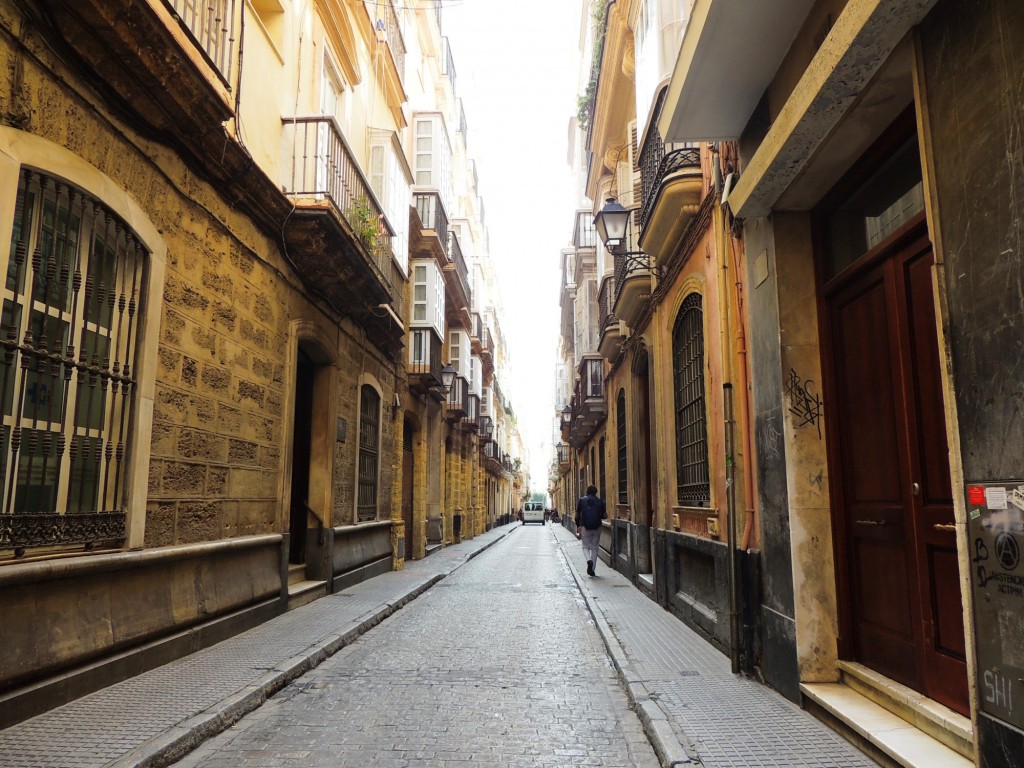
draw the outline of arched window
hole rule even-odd
[[[380,396],[375,388],[368,384],[361,386],[360,399],[357,496],[357,522],[376,520],[378,511],[378,485],[380,430]]]
[[[702,300],[700,294],[692,293],[684,299],[675,322],[672,335],[676,433],[677,498],[679,505],[710,507],[710,495],[704,378],[704,346]]]
[[[628,480],[627,445],[626,436],[626,404],[625,391],[620,389],[616,404],[618,487],[618,503],[624,505],[628,504],[628,490],[627,486]]]
[[[133,230],[101,201],[58,178],[24,169],[19,177],[0,326],[9,343],[0,367],[3,380],[0,434],[0,505],[9,522],[8,540],[16,551],[29,547],[121,540],[125,537],[128,465],[135,447],[132,442],[140,333],[140,301],[147,252]]]

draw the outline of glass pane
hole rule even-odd
[[[39,246],[42,257],[38,274],[33,276],[35,299],[66,312],[69,307],[70,289],[70,280],[61,286],[61,264],[68,263],[68,276],[72,271],[78,244],[78,237],[80,222],[79,218],[68,211],[65,198],[58,200],[44,199],[41,221]],[[52,281],[47,275],[51,259],[54,263],[54,273]]]
[[[75,380],[78,384],[74,422],[75,426],[93,429],[101,429],[104,423],[105,403],[107,392],[101,385],[100,376],[91,374],[83,377],[76,376]],[[82,344],[88,364],[104,367],[109,365],[109,356],[110,341],[104,336],[87,330],[83,333]]]
[[[11,360],[10,365],[4,364],[0,365],[0,376],[1,380],[0,384],[3,388],[3,415],[11,415],[13,411],[13,396],[19,363],[19,357],[16,353]],[[14,338],[20,338],[21,333],[20,326],[22,313],[21,307],[6,299],[3,303],[2,316],[0,320],[0,335],[7,339],[9,331],[13,331]]]
[[[827,225],[828,250],[826,268],[826,278],[834,277],[924,209],[922,178],[916,137],[905,144],[855,192],[830,215]]]
[[[40,430],[24,430],[22,434],[22,442],[19,456],[15,502],[15,512],[55,512],[58,471],[58,462],[56,452],[57,434]]]
[[[109,236],[114,232],[108,227],[104,232],[97,234],[94,238],[94,246],[89,258],[87,273],[93,282],[93,293],[90,301],[86,308],[86,320],[106,328],[110,326],[113,307],[110,301],[111,292],[116,290],[114,283],[114,269],[116,262],[116,241]]]
[[[16,245],[24,235],[25,239],[26,262],[28,258],[28,242],[29,232],[22,232],[23,220],[26,193],[23,180],[17,194],[15,213],[11,244],[10,257],[8,262],[6,288],[20,293],[23,289],[24,275],[26,271],[23,266],[19,275],[15,255]],[[34,192],[27,193],[29,211],[33,208],[35,201]]]
[[[38,419],[47,422],[60,421],[64,389],[63,365],[49,361],[40,363],[37,358],[30,363],[26,378],[25,396],[22,414],[25,418]],[[59,318],[33,311],[31,318],[31,330],[35,347],[41,349],[44,345],[50,351],[58,350],[64,351],[67,341],[68,324]]]
[[[68,496],[68,512],[86,512],[99,511],[98,498],[100,481],[102,441],[98,438],[75,436],[73,442],[75,448],[72,452],[71,475]]]

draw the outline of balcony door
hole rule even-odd
[[[333,117],[340,127],[343,123],[346,95],[345,84],[329,50],[325,50],[322,62],[322,69],[320,103],[320,113],[325,116]],[[331,128],[326,122],[320,122],[317,128],[316,177],[318,193],[331,190],[332,169],[337,169],[340,159],[332,156],[341,149],[336,147]],[[336,204],[343,205],[344,201],[335,200]]]

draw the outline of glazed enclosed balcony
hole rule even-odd
[[[614,314],[615,290],[615,279],[613,275],[608,275],[602,280],[598,296],[599,319],[600,335],[598,350],[604,358],[611,362],[616,359],[628,334],[627,326]]]
[[[450,235],[450,221],[440,194],[435,191],[413,191],[413,202],[420,224],[419,239],[413,238],[413,256],[420,258],[435,258],[442,269],[449,263]]]
[[[598,242],[598,237],[593,215],[589,210],[577,211],[573,240],[573,245],[577,250],[584,249],[596,249]]]
[[[462,426],[465,430],[476,432],[479,428],[479,412],[480,396],[471,392],[468,397],[466,412],[461,422]]]
[[[469,382],[464,376],[456,376],[448,395],[445,412],[445,421],[458,421],[469,414],[469,403],[470,397],[469,386]]]
[[[583,357],[577,369],[577,380],[574,390],[569,442],[574,447],[581,447],[592,437],[597,427],[607,416],[607,406],[605,398],[604,375],[605,360],[600,355],[588,354]]]
[[[640,210],[640,248],[651,256],[657,264],[664,264],[675,253],[689,224],[697,213],[706,188],[701,163],[701,151],[697,144],[686,143],[666,144],[658,133],[657,126],[661,111],[664,107],[666,91],[664,89],[659,96],[647,135],[640,153],[638,163],[641,173],[642,206]]]
[[[408,355],[406,360],[409,379],[409,386],[412,391],[421,394],[434,394],[443,386],[442,367],[442,342],[432,328],[414,328],[409,331]]]
[[[285,118],[285,145],[293,150],[288,176],[283,187],[296,208],[288,218],[284,233],[289,254],[304,282],[362,324],[373,342],[393,352],[403,345],[405,306],[405,277],[395,261],[392,249],[393,230],[334,118],[329,116]]]
[[[74,69],[92,74],[105,93],[111,95],[121,109],[126,106],[155,131],[166,131],[201,156],[205,148],[194,144],[213,140],[214,134],[224,137],[223,123],[233,116],[236,43],[244,0],[37,0],[47,23],[64,39],[60,57],[70,59]],[[37,35],[44,28],[33,24]]]
[[[442,267],[446,290],[446,306],[450,308],[449,315],[458,327],[466,327],[471,320],[469,316],[468,308],[471,304],[471,293],[468,267],[456,232],[452,229],[449,233],[448,261]]]
[[[569,463],[569,446],[563,443],[561,443],[556,446],[557,461],[559,470],[563,472],[568,469]]]

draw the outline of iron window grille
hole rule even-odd
[[[599,489],[601,498],[606,500],[606,459],[605,455],[606,445],[606,440],[602,437],[599,442],[599,450],[598,454],[599,468]]]
[[[137,364],[139,299],[148,253],[129,226],[98,200],[55,177],[24,168],[19,180],[0,322],[2,417],[0,436],[0,473],[3,479],[0,525],[0,549],[13,549],[16,557],[29,548],[123,543],[126,533],[127,465],[131,452]]]
[[[617,452],[618,504],[623,505],[628,504],[628,467],[626,421],[626,401],[624,389],[619,391],[616,404]]]
[[[377,518],[380,423],[380,395],[371,385],[365,384],[361,387],[360,408],[358,461],[357,522],[373,521]]]
[[[710,493],[704,376],[704,347],[702,301],[700,294],[692,293],[684,299],[673,328],[673,363],[675,398],[677,477],[677,498],[680,505],[710,507]]]

